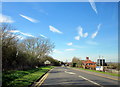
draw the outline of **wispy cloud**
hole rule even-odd
[[[12,36],[14,37],[15,35],[15,38],[22,40],[25,38],[24,36],[11,34],[7,34],[7,37]],[[14,33],[18,33],[20,31],[16,30],[11,30],[8,32]]]
[[[25,39],[25,37],[19,35],[15,37],[17,37],[17,38],[21,40]]]
[[[0,23],[13,23],[15,21],[9,16],[5,16],[7,15],[0,14]]]
[[[65,49],[65,51],[75,51],[77,49]]]
[[[80,40],[80,36],[75,36],[75,40]]]
[[[100,23],[97,27],[97,28],[96,32],[93,33],[91,37],[92,38],[94,39],[97,35],[101,26],[101,25]]]
[[[99,30],[101,26],[101,24],[100,24],[97,26],[98,30]]]
[[[14,33],[21,32],[18,30],[11,30],[8,32]]]
[[[62,52],[56,49],[52,51],[55,53],[62,53]]]
[[[92,45],[98,45],[98,43],[93,41],[88,41],[85,43]]]
[[[88,33],[84,33],[83,37],[87,37],[88,35]]]
[[[38,10],[38,11],[46,15],[48,15],[48,14],[45,10],[41,9]]]
[[[97,36],[98,32],[97,30],[96,32],[92,34],[91,38],[95,38]]]
[[[32,35],[27,33],[24,33],[18,30],[11,30],[8,32],[15,33],[19,33],[25,36],[32,37],[36,37]]]
[[[83,30],[81,26],[78,27],[78,32],[79,36],[83,37]]]
[[[97,14],[98,13],[97,10],[94,0],[89,0],[90,4],[92,8],[96,13]]]
[[[31,22],[35,23],[39,22],[39,21],[33,18],[20,14],[19,13],[20,16],[30,21]]]
[[[63,33],[54,27],[50,25],[50,27],[49,25],[50,31],[62,34]]]
[[[85,46],[73,45],[73,47],[80,48],[85,48]]]
[[[32,35],[27,33],[20,32],[22,35],[30,37],[36,37]]]
[[[46,38],[47,38],[47,37],[41,34],[40,35],[41,37]]]
[[[77,29],[78,29],[78,36],[75,36],[75,40],[80,40],[81,36],[82,37],[86,38],[88,35],[87,31],[86,33],[83,33],[83,29],[80,25]]]
[[[73,43],[71,42],[66,44],[69,46],[73,45]]]

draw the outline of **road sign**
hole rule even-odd
[[[96,70],[99,71],[103,71],[103,66],[96,66]]]

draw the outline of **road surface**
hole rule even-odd
[[[88,71],[83,70],[81,71],[70,68],[64,67],[57,67],[55,68],[49,72],[49,74],[43,82],[41,86],[39,87],[120,87],[118,86],[118,82],[115,78],[114,80],[114,77],[106,78],[109,76],[105,75],[107,76],[100,74],[95,75],[95,72],[88,73],[90,72]]]

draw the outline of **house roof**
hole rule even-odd
[[[97,63],[90,60],[83,60],[82,63],[95,63],[93,64]]]

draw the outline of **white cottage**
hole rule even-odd
[[[48,60],[47,60],[43,63],[46,65],[51,65],[51,62]]]

